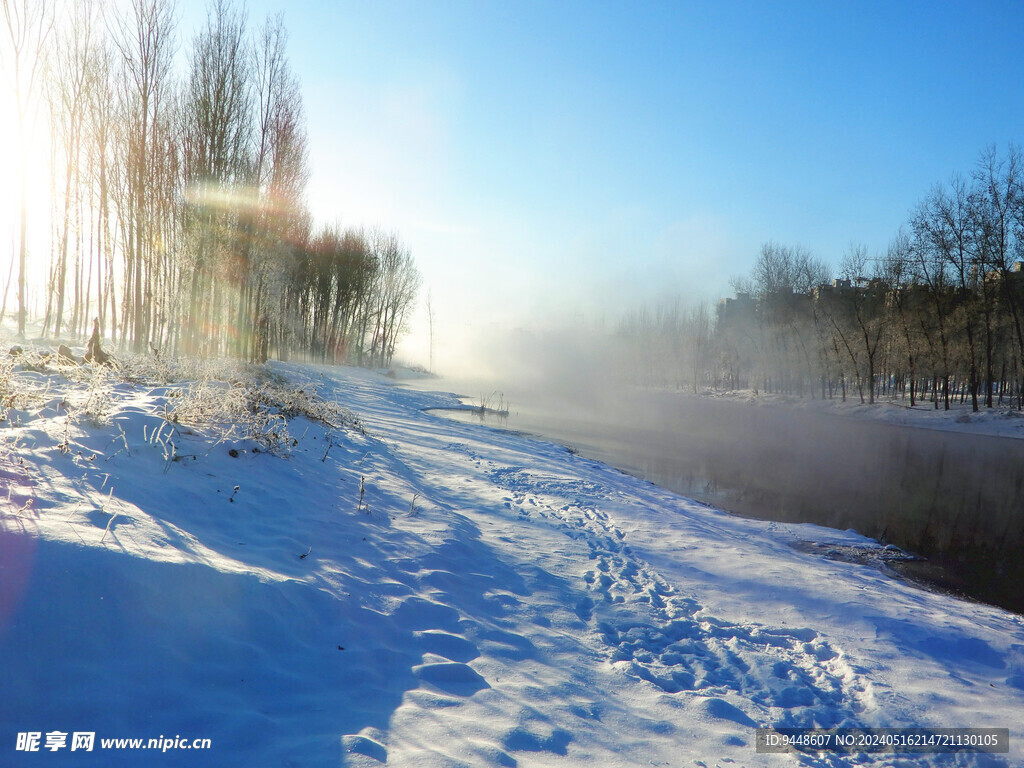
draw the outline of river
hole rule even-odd
[[[531,433],[571,446],[575,451],[690,497],[737,514],[785,522],[808,522],[840,529],[852,529],[927,559],[924,563],[902,563],[897,568],[907,576],[1024,614],[1024,440],[907,427],[780,405],[769,405],[629,388],[612,397],[588,398],[579,393],[548,398],[528,390],[490,395],[491,406],[506,405],[508,416],[484,416],[489,425]],[[466,382],[431,379],[412,383],[416,388],[458,392],[475,404],[491,390]],[[467,411],[447,413],[454,418],[480,423],[482,416]]]

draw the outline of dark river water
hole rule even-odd
[[[927,562],[898,566],[905,575],[1024,614],[1024,440],[953,433],[899,426],[786,407],[693,397],[675,393],[631,390],[614,398],[588,401],[585,397],[545,398],[526,392],[504,394],[508,417],[484,416],[483,423],[532,433],[570,446],[580,453],[695,499],[741,515],[787,522],[806,522],[856,531],[926,558]],[[437,379],[415,383],[416,388],[452,391],[470,396],[466,402],[479,403],[481,388]],[[468,412],[445,412],[453,418],[480,423],[481,416]]]

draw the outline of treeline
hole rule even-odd
[[[924,401],[948,409],[953,401],[970,402],[974,410],[1004,403],[1024,408],[1024,157],[1012,146],[1005,155],[991,149],[983,153],[973,173],[934,188],[919,204],[884,253],[871,257],[863,246],[851,246],[843,256],[835,279],[829,266],[802,248],[765,243],[750,275],[735,280],[736,297],[720,301],[716,318],[705,304],[689,310],[681,306],[636,311],[619,327],[638,381],[688,388],[742,389],[817,398],[902,399],[913,405]]]
[[[116,7],[83,0],[56,5],[51,0],[2,0],[6,29],[0,31],[4,67],[14,91],[18,114],[0,118],[14,120],[23,140],[37,109],[49,124],[51,199],[49,232],[30,231],[25,180],[44,171],[23,162],[18,170],[22,201],[15,256],[5,288],[0,317],[5,313],[17,263],[18,334],[26,333],[26,259],[48,259],[43,333],[57,339],[87,335],[97,317],[102,336],[125,350],[171,354],[230,355],[257,361],[286,354],[378,365],[389,365],[420,281],[411,256],[396,234],[314,227],[304,202],[310,163],[302,92],[287,55],[287,32],[280,14],[251,30],[245,9],[227,0],[211,0],[205,22],[180,53],[172,0],[131,0]]]

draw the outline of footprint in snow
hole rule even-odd
[[[630,675],[650,682],[671,695],[689,690],[723,701],[712,706],[725,713],[724,695],[739,695],[764,711],[764,722],[782,726],[831,727],[841,724],[857,724],[857,715],[864,710],[869,687],[843,659],[843,655],[809,628],[773,628],[736,624],[697,614],[703,609],[694,600],[679,595],[646,564],[630,556],[598,554],[596,571],[587,571],[582,578],[588,591],[602,599],[576,603],[576,615],[583,621],[592,621],[600,611],[599,635],[611,648],[610,659]]]

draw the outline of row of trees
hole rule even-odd
[[[389,364],[421,283],[409,252],[395,235],[379,231],[343,230],[327,227],[315,237],[306,252],[307,257],[296,261],[286,291],[282,294],[279,314],[295,320],[287,332],[320,361],[352,360],[360,365],[383,366]]]
[[[124,349],[209,355],[228,354],[257,361],[287,349],[331,362],[351,357],[372,364],[389,364],[420,281],[409,253],[394,234],[313,228],[304,200],[310,169],[302,92],[287,55],[287,32],[279,14],[252,31],[245,10],[228,0],[211,0],[205,22],[180,58],[173,0],[129,0],[120,11],[105,10],[96,0],[77,0],[58,7],[50,0],[2,0],[6,27],[3,64],[17,104],[17,131],[24,138],[33,110],[39,110],[50,127],[50,232],[29,232],[24,179],[41,169],[20,167],[22,205],[15,261],[18,267],[18,331],[25,335],[27,256],[48,259],[44,327],[54,338],[86,334],[95,316],[103,334]]]
[[[923,399],[948,409],[952,400],[970,401],[974,410],[1006,402],[1024,405],[1024,158],[1014,146],[1004,155],[991,148],[982,154],[974,173],[933,189],[920,203],[884,254],[872,257],[863,246],[851,246],[840,260],[838,278],[830,280],[831,268],[802,248],[765,243],[750,275],[735,281],[736,297],[722,301],[714,324],[707,306],[634,313],[620,327],[640,380],[689,387],[743,388],[821,398],[856,397],[866,403],[879,397],[906,398],[912,406]]]

